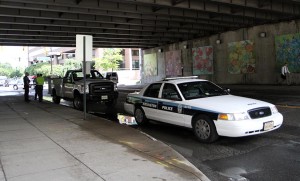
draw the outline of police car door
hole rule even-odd
[[[149,85],[147,89],[144,94],[144,96],[142,99],[142,106],[144,110],[146,117],[150,119],[159,120],[157,119],[161,116],[157,113],[158,98],[162,83],[154,83],[150,85]]]
[[[183,117],[181,113],[182,109],[182,99],[175,85],[169,83],[165,83],[162,90],[161,94],[161,98],[158,103],[158,109],[161,121],[168,123],[177,125],[184,126],[184,122]]]

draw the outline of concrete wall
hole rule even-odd
[[[144,50],[143,54],[157,53],[158,61],[158,76],[144,77],[142,73],[141,83],[148,83],[165,78],[165,63],[164,52],[175,50],[181,50],[184,76],[188,76],[192,75],[192,56],[191,52],[192,48],[207,46],[213,46],[214,52],[214,75],[202,75],[198,77],[213,81],[220,84],[278,84],[281,82],[280,77],[280,68],[275,66],[276,57],[275,50],[275,36],[279,35],[299,33],[300,24],[300,20],[293,20],[295,21],[283,22],[276,24],[264,25],[240,29],[239,30],[226,32],[221,34],[203,38],[168,45],[151,49]],[[228,43],[241,41],[244,40],[250,40],[254,42],[254,50],[256,57],[256,72],[251,74],[232,74],[228,73]],[[292,73],[292,84],[300,84],[300,73]],[[259,32],[266,32],[266,37],[264,38],[259,36]],[[216,44],[217,39],[222,40],[221,44]],[[163,53],[158,53],[158,49],[163,49]],[[188,45],[188,49],[184,49],[184,45]]]
[[[164,77],[165,79],[165,59],[164,52],[158,52],[158,49],[152,49],[147,51],[147,54],[156,53],[157,53],[157,59],[158,63],[157,68],[158,68],[158,72],[157,76],[145,76],[143,72],[144,72],[143,67],[143,61],[144,59],[142,57],[141,70],[141,84],[147,84],[155,81],[162,80]]]

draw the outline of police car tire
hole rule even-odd
[[[134,116],[136,121],[138,125],[143,125],[148,121],[142,108],[136,108],[135,113],[134,111]]]
[[[217,133],[216,128],[212,120],[207,116],[204,115],[200,115],[196,117],[193,122],[193,130],[196,137],[200,142],[210,143],[215,141],[217,140],[219,136]]]
[[[13,89],[16,90],[18,90],[18,86],[17,85],[13,85]]]

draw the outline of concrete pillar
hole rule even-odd
[[[55,65],[59,64],[58,60],[58,56],[56,55],[53,56],[54,60],[54,65]]]
[[[90,74],[91,68],[91,63],[93,62],[89,61],[86,61],[86,67],[85,65],[86,74]]]
[[[132,50],[133,49],[129,48],[129,70],[132,70]]]

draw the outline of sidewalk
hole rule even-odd
[[[14,96],[0,96],[0,169],[0,181],[69,181],[77,180],[79,181],[96,180],[119,181],[177,180],[209,180],[206,176],[178,153],[168,146],[163,143],[148,136],[135,129],[88,114],[86,120],[83,120],[83,113],[74,109],[44,101],[41,103],[34,101],[28,103],[24,102],[22,94]]]

